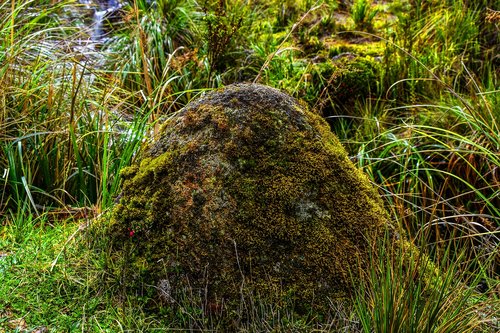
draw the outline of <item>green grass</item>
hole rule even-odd
[[[372,4],[370,0],[355,0],[351,8],[351,16],[357,29],[362,30],[367,30],[369,31],[373,29],[373,21],[379,10],[372,8]]]
[[[63,51],[61,43],[71,48],[77,42],[72,39],[73,26],[64,26],[62,21],[56,28],[51,28],[52,18],[62,14],[65,4],[43,8],[43,16],[18,16],[17,11],[29,6],[31,2],[23,1],[12,11],[5,4],[2,13],[2,34],[13,37],[14,44],[1,46],[0,54],[16,56],[7,58],[0,66],[0,82],[7,87],[0,92],[2,111],[0,115],[0,166],[6,173],[4,190],[8,194],[3,196],[0,207],[15,207],[18,202],[29,199],[33,213],[64,205],[96,205],[103,209],[109,206],[118,188],[119,181],[118,170],[130,163],[139,147],[147,128],[149,110],[142,110],[132,103],[134,93],[112,85],[113,81],[105,71],[89,67],[91,62],[83,58],[95,56],[89,48],[84,54],[74,51]],[[121,114],[131,114],[132,120],[122,121]],[[42,26],[39,22],[44,17],[49,21]],[[13,25],[23,26],[23,29],[10,29]]]
[[[160,313],[148,310],[152,301],[147,292],[136,294],[123,291],[122,280],[108,273],[121,261],[109,257],[107,241],[102,232],[103,225],[91,220],[59,220],[55,226],[48,215],[37,218],[17,212],[7,215],[0,230],[2,254],[0,261],[0,327],[15,330],[15,324],[28,331],[44,327],[51,331],[107,331],[180,329],[208,331],[222,329],[220,319],[203,314],[203,300],[188,292],[178,303],[164,308]],[[293,302],[283,308],[261,303],[258,298],[242,295],[242,308],[235,326],[242,332],[269,331],[313,331],[322,332],[347,330],[356,332],[494,332],[499,299],[491,292],[479,293],[474,288],[486,275],[474,259],[467,264],[476,271],[464,270],[465,253],[447,252],[448,259],[440,264],[442,275],[434,275],[436,267],[421,253],[393,248],[388,238],[380,241],[377,252],[373,253],[373,268],[367,272],[366,284],[360,285],[353,307],[333,301],[330,315],[324,318],[307,318],[293,313]],[[88,251],[90,245],[94,250]]]
[[[9,216],[2,222],[7,225],[1,229],[2,238],[0,246],[4,255],[0,261],[0,268],[2,272],[0,276],[0,309],[0,328],[15,330],[16,323],[22,323],[20,330],[48,327],[55,327],[60,331],[72,331],[79,330],[89,323],[95,324],[96,317],[91,315],[86,318],[86,314],[96,312],[101,301],[97,295],[97,291],[88,288],[90,280],[96,278],[95,274],[90,275],[88,271],[78,269],[82,258],[75,259],[74,241],[70,240],[71,233],[78,229],[78,223],[68,224],[61,222],[52,226],[47,217],[35,218],[31,215],[23,219],[23,213],[17,213]]]
[[[162,0],[153,5],[143,0],[126,1],[121,21],[101,48],[74,48],[88,32],[80,28],[83,20],[72,1],[11,0],[0,3],[0,277],[0,331],[31,331],[45,327],[54,332],[105,332],[169,330],[223,330],[221,321],[204,313],[204,301],[186,292],[186,298],[174,307],[154,311],[154,290],[126,293],[121,279],[113,273],[125,258],[113,258],[106,237],[106,217],[120,191],[120,169],[132,163],[166,118],[204,90],[238,81],[256,81],[283,89],[308,103],[313,110],[323,113],[356,162],[379,189],[394,222],[419,248],[421,253],[401,253],[382,242],[372,256],[374,264],[352,305],[332,302],[331,313],[322,318],[296,315],[292,302],[282,307],[261,303],[257,297],[242,296],[242,309],[233,325],[243,332],[267,331],[418,332],[497,332],[500,328],[499,278],[500,182],[500,98],[498,70],[498,6],[495,1],[400,1],[372,6],[370,1],[354,1],[352,7],[343,1],[262,2],[192,1]],[[422,266],[435,267],[441,271],[439,278],[429,281]],[[489,287],[480,293],[475,289],[478,284]],[[365,32],[345,31],[351,27]]]
[[[367,274],[367,283],[360,286],[355,305],[356,312],[362,325],[362,332],[455,332],[494,331],[496,326],[485,319],[490,315],[491,307],[496,302],[475,291],[474,287],[478,285],[483,277],[480,270],[465,274],[463,265],[458,263],[464,262],[466,254],[453,251],[446,252],[447,262],[441,262],[439,278],[433,278],[425,273],[435,268],[427,258],[416,252],[400,253],[401,249],[396,249],[391,245],[381,244],[377,253],[373,254],[374,265]],[[473,261],[468,263],[472,265],[477,262]]]

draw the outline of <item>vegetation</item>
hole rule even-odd
[[[134,162],[159,130],[159,125],[204,90],[237,82],[256,82],[275,87],[305,101],[313,112],[323,115],[354,161],[378,188],[394,224],[402,228],[420,251],[393,248],[388,236],[370,255],[373,263],[365,272],[367,283],[359,285],[351,303],[331,300],[331,311],[322,317],[295,312],[293,301],[280,307],[270,306],[257,297],[246,297],[235,313],[235,326],[240,331],[464,332],[497,332],[500,328],[499,273],[500,215],[499,160],[500,142],[499,39],[500,11],[497,1],[421,1],[417,0],[377,1],[228,1],[126,0],[106,26],[106,38],[91,41],[93,9],[74,1],[11,0],[0,2],[0,331],[74,331],[223,330],[217,317],[203,310],[203,301],[187,289],[181,303],[155,311],[148,293],[128,293],[119,275],[113,274],[127,258],[117,261],[111,256],[109,239],[105,236],[106,222],[120,192],[122,177],[120,170]],[[423,277],[419,267],[430,264],[424,258],[431,258],[440,278]],[[408,259],[414,266],[403,268]]]

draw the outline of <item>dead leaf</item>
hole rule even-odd
[[[25,322],[24,318],[20,318],[18,319],[13,319],[8,321],[7,324],[9,328],[17,330],[25,330],[27,327],[26,320]]]

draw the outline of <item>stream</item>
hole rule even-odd
[[[87,13],[91,13],[92,18],[88,27],[89,31],[89,41],[94,44],[99,44],[105,41],[108,29],[113,20],[119,19],[119,11],[122,6],[119,0],[79,0],[79,2]],[[110,21],[107,27],[105,22]]]

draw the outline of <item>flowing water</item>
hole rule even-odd
[[[105,40],[108,27],[104,26],[107,19],[116,15],[122,6],[121,1],[113,0],[79,0],[80,3],[86,11],[93,11],[91,24],[87,27],[89,30],[89,38],[92,43],[100,43]]]

